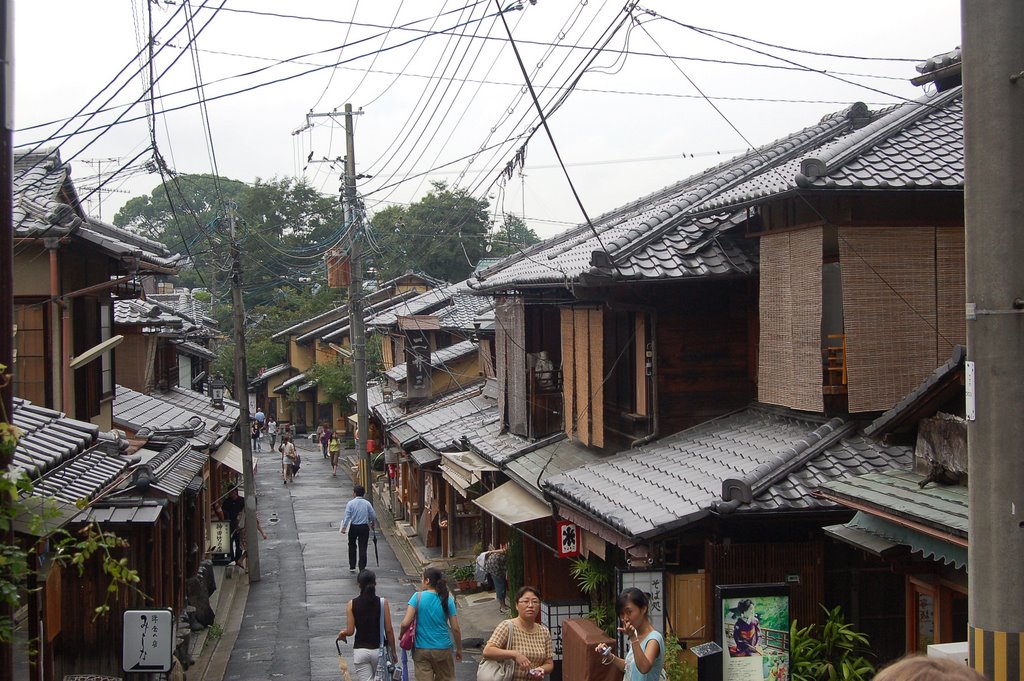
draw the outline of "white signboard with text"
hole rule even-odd
[[[175,633],[173,616],[170,609],[154,609],[152,610],[126,610],[123,615],[123,670],[127,672],[166,672],[171,670],[173,645]]]

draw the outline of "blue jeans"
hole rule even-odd
[[[497,599],[499,603],[503,603],[506,601],[507,581],[505,574],[496,574],[490,573],[495,589]]]

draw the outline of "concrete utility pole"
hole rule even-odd
[[[356,172],[354,150],[354,132],[352,104],[345,104],[346,151],[344,186],[344,201],[346,218],[349,228],[351,275],[349,289],[349,299],[350,329],[353,353],[353,381],[356,391],[358,436],[355,441],[356,452],[365,474],[366,499],[373,503],[372,472],[371,461],[367,450],[368,424],[366,350],[364,323],[363,292],[363,270],[361,258],[361,211],[358,205],[356,189]]]
[[[247,369],[245,351],[245,312],[241,288],[241,275],[242,271],[240,250],[236,234],[235,206],[231,202],[227,208],[231,243],[230,247],[232,261],[230,277],[233,306],[234,372],[234,393],[240,409],[239,427],[241,431],[241,446],[243,462],[243,483],[245,507],[245,527],[247,547],[247,563],[250,584],[260,581],[259,537],[256,520],[256,494],[253,473],[252,444],[249,436],[250,420],[247,389]]]
[[[969,358],[975,369],[976,416],[972,421],[968,403],[969,483],[969,642],[971,666],[994,681],[1024,680],[1024,570],[1024,465],[1021,454],[1024,441],[1024,353],[1024,267],[1020,267],[1024,249],[1024,17],[1024,4],[1018,0],[961,0],[965,129],[966,190],[965,194],[967,335]]]

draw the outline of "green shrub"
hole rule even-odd
[[[873,657],[868,636],[855,630],[852,625],[846,623],[839,605],[830,610],[821,606],[827,615],[825,623],[820,628],[814,624],[800,629],[796,620],[791,623],[791,677],[793,681],[867,681],[875,675],[875,667],[868,658]]]

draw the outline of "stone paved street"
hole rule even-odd
[[[302,467],[293,484],[283,485],[276,456],[266,451],[258,454],[257,490],[259,512],[269,539],[261,544],[261,581],[250,585],[241,623],[223,679],[233,681],[257,679],[310,679],[314,681],[334,681],[341,678],[334,640],[342,624],[345,603],[359,592],[347,564],[347,537],[338,532],[345,503],[352,497],[352,479],[339,468],[338,477],[332,479],[330,465],[308,439],[297,440],[302,456]],[[370,543],[368,567],[378,573],[378,594],[389,600],[396,629],[419,579],[407,575],[384,536],[378,531],[379,568]],[[474,679],[479,650],[470,650],[463,663],[456,666],[458,679]],[[487,636],[468,628],[464,622],[464,636]],[[351,661],[351,645],[342,645],[343,654]]]

